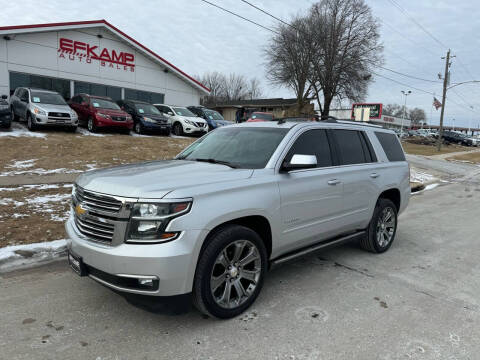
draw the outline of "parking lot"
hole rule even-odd
[[[8,359],[48,358],[53,359],[87,358],[92,359],[165,359],[169,358],[188,359],[258,359],[475,359],[480,349],[480,297],[478,227],[474,221],[480,214],[480,178],[477,167],[458,166],[467,176],[412,197],[410,205],[401,217],[397,238],[391,250],[383,255],[366,254],[353,244],[320,253],[274,269],[267,278],[264,290],[258,300],[246,313],[232,320],[221,321],[203,317],[195,309],[177,316],[166,308],[153,313],[128,303],[120,296],[88,279],[81,279],[71,271],[63,260],[35,269],[0,275],[0,302],[3,312],[0,328],[0,344],[2,357]]]

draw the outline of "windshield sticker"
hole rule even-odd
[[[38,97],[33,97],[33,102],[36,103],[40,103],[40,98]]]
[[[97,102],[93,102],[93,107],[97,108],[100,107],[99,103]]]
[[[213,120],[213,116],[212,115],[208,115],[209,119],[212,120]]]
[[[140,112],[138,113],[143,114],[144,113],[144,109],[141,108],[137,110]]]

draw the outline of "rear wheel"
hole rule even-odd
[[[398,211],[394,203],[390,199],[379,198],[376,205],[372,219],[367,230],[366,236],[361,239],[360,242],[361,247],[366,250],[375,253],[382,253],[388,250],[392,244],[396,235],[397,223],[397,213]]]
[[[143,128],[142,124],[139,122],[137,122],[134,127],[135,132],[138,134],[143,134],[144,131]]]
[[[27,113],[27,127],[30,131],[34,131],[36,130],[36,126],[32,117],[30,113]]]
[[[95,123],[93,118],[91,117],[88,118],[87,126],[88,130],[93,133],[95,133],[97,131],[97,127]]]
[[[18,116],[16,115],[15,114],[13,107],[11,107],[11,121],[18,121]]]
[[[176,122],[173,127],[173,133],[178,136],[182,136],[184,134],[182,125],[178,122]]]
[[[239,225],[229,225],[215,233],[199,258],[194,281],[193,296],[196,307],[205,314],[220,318],[231,318],[243,312],[254,302],[262,287],[267,263],[267,253],[263,242],[257,233],[250,229]]]

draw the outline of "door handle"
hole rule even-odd
[[[377,173],[371,173],[370,176],[372,178],[378,178],[380,175]]]
[[[330,185],[336,185],[340,183],[341,181],[337,179],[333,179],[331,180],[330,180],[327,182],[329,186]]]

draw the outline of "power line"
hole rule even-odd
[[[443,82],[438,81],[425,79],[421,78],[415,76],[402,73],[398,71],[394,70],[381,66],[377,65],[377,67],[395,73],[399,75],[417,80],[428,82],[431,83],[440,84]]]
[[[263,9],[245,0],[241,0],[241,1],[250,6],[265,14],[282,23],[285,25],[286,25],[293,28],[298,31],[299,31],[296,27],[291,24],[286,22]]]
[[[380,77],[384,78],[390,81],[394,82],[403,86],[407,86],[408,87],[416,90],[430,95],[434,96],[436,95],[432,92],[427,91],[423,89],[417,88],[408,84],[395,80],[380,74],[376,73],[372,71],[373,74]]]
[[[414,18],[401,6],[394,0],[387,0],[391,3],[398,9],[402,12],[415,24],[431,38],[444,49],[449,48],[444,44],[430,32],[419,22]]]
[[[246,21],[262,28],[275,34],[280,35],[280,33],[270,28],[256,22],[240,15],[222,7],[209,1],[205,0],[200,0],[203,2],[219,9],[230,14],[242,19]]]

